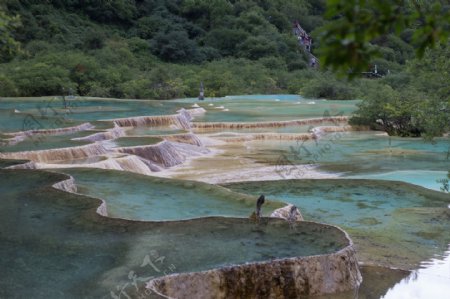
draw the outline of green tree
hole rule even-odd
[[[6,12],[2,6],[0,6],[0,62],[10,61],[20,50],[20,43],[15,40],[14,33],[19,27],[21,25],[19,16],[8,16]]]
[[[427,49],[422,59],[414,59],[408,63],[404,71],[394,75],[389,75],[379,81],[374,81],[366,87],[362,87],[364,100],[360,105],[356,115],[352,120],[353,123],[368,125],[377,128],[386,130],[389,134],[405,136],[421,136],[429,138],[442,135],[450,129],[450,89],[448,85],[450,78],[449,66],[450,52],[450,45],[441,45],[433,49]]]
[[[219,50],[221,55],[226,56],[237,55],[237,46],[244,41],[249,37],[249,33],[243,30],[235,29],[221,28],[219,29],[215,29],[210,31],[205,38],[205,44],[209,46],[213,47]]]
[[[411,26],[415,28],[411,41],[416,47],[418,56],[421,57],[427,47],[433,47],[440,42],[445,44],[449,34],[450,10],[447,1],[434,0],[428,1],[381,0],[328,0],[326,17],[331,21],[320,30],[320,41],[321,47],[320,52],[322,65],[331,67],[335,70],[353,76],[362,71],[366,71],[373,57],[380,54],[378,50],[369,45],[376,38],[393,33],[399,35]]]
[[[185,62],[192,61],[196,62],[201,61],[204,59],[200,54],[197,47],[196,43],[190,39],[185,31],[173,31],[169,33],[158,33],[152,41],[152,50],[154,54],[158,56],[162,59],[166,61],[177,62]]]
[[[16,87],[13,81],[7,77],[1,74],[0,75],[0,96],[17,96],[18,94],[17,88]]]
[[[36,96],[57,95],[61,94],[64,90],[74,89],[75,85],[69,80],[69,71],[57,66],[53,66],[40,62],[28,66],[16,69],[16,72],[11,77],[13,81],[14,81],[18,91],[18,95],[23,96]]]
[[[250,36],[238,46],[238,50],[239,56],[247,58],[254,60],[261,58],[261,57],[277,55],[278,54],[277,50],[277,46],[275,42],[263,36]]]
[[[75,0],[70,2],[66,5],[82,10],[93,19],[97,21],[105,22],[109,22],[118,21],[128,22],[133,19],[137,12],[135,2],[134,0],[110,0],[106,1],[90,0]]]
[[[339,80],[335,78],[332,74],[327,73],[323,75],[309,81],[302,90],[302,94],[307,97],[314,98],[324,98],[334,100],[347,100],[355,98],[355,92],[353,87],[349,83],[344,80]]]

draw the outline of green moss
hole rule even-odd
[[[379,221],[375,218],[371,217],[364,217],[366,218],[362,218],[358,219],[357,223],[368,226],[371,226],[380,224],[383,223]]]

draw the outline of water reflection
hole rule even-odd
[[[405,298],[412,299],[427,299],[431,298],[436,299],[445,298],[449,298],[450,290],[450,245],[449,248],[445,253],[443,257],[438,258],[434,258],[421,264],[423,268],[415,271],[409,276],[401,281],[392,288],[387,291],[386,295],[380,299],[401,299]]]

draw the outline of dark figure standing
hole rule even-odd
[[[257,199],[256,206],[256,210],[250,215],[250,219],[256,222],[260,222],[259,221],[262,215],[261,210],[263,203],[264,205],[265,200],[265,196],[263,195],[262,195]]]
[[[266,196],[262,195],[258,198],[256,205],[256,215],[258,219],[261,218],[261,208],[265,201],[265,197]]]
[[[198,99],[200,100],[204,100],[204,89],[203,82],[201,82],[200,85],[200,90]]]

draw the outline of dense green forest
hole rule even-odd
[[[0,9],[0,63],[0,96],[30,96],[55,95],[72,92],[82,96],[165,99],[197,96],[200,82],[204,82],[207,97],[237,94],[266,93],[289,93],[333,99],[365,99],[357,116],[352,121],[356,124],[369,124],[397,135],[416,136],[423,134],[438,135],[449,129],[450,67],[450,48],[447,41],[436,41],[435,48],[426,50],[413,40],[422,27],[414,23],[406,23],[396,31],[385,26],[375,29],[383,33],[370,38],[366,52],[377,53],[370,61],[361,60],[366,71],[373,71],[377,66],[377,78],[366,78],[358,72],[350,82],[344,77],[338,77],[328,68],[317,69],[309,67],[309,55],[298,43],[292,32],[292,23],[297,20],[313,36],[312,53],[320,53],[331,48],[332,39],[322,39],[328,33],[336,37],[342,28],[334,24],[342,16],[330,15],[325,0],[114,0],[107,1],[92,0],[5,0]],[[337,43],[336,59],[346,59],[345,55],[353,53],[347,49],[345,37]],[[438,5],[443,1],[431,1],[443,15],[448,15],[449,5]],[[374,16],[386,14],[384,7],[374,7],[368,10]],[[328,1],[332,3],[348,3],[342,9],[353,8],[351,1]],[[422,60],[416,57],[417,48],[424,53]]]

